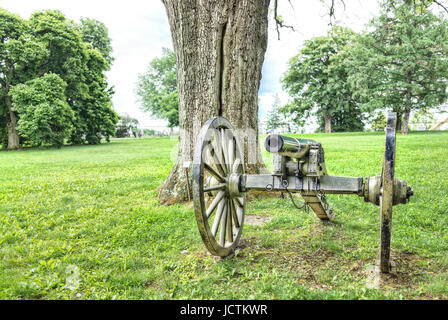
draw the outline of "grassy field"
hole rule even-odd
[[[380,289],[371,288],[367,283],[369,267],[376,262],[379,244],[379,209],[355,196],[327,196],[337,214],[336,219],[325,226],[311,213],[296,210],[288,200],[275,197],[254,200],[248,206],[246,214],[271,218],[263,226],[245,225],[240,247],[233,258],[223,259],[210,256],[202,244],[191,205],[158,206],[156,189],[164,180],[171,168],[170,156],[176,148],[176,140],[160,138],[113,140],[109,145],[68,147],[58,150],[29,150],[18,152],[0,152],[0,299],[427,299],[448,299],[448,131],[398,136],[396,176],[409,182],[415,193],[410,204],[394,207],[392,242],[392,252],[396,270],[384,279]],[[327,168],[331,175],[368,176],[381,174],[382,159],[384,155],[384,134],[318,134],[305,136],[321,141],[325,149]],[[266,163],[272,168],[270,157],[265,153]]]

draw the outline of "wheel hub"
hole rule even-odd
[[[227,188],[226,188],[228,193],[231,198],[239,197],[241,196],[240,187],[239,189],[241,175],[240,174],[232,173],[226,178],[227,182]]]

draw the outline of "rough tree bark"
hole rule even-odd
[[[399,132],[399,131],[401,132],[403,124],[403,112],[401,107],[397,107],[399,108],[393,109],[394,110],[392,111],[397,113],[397,118],[396,131]]]
[[[403,120],[402,124],[400,121],[401,130],[401,134],[408,134],[409,132],[409,121],[411,109],[412,99],[412,95],[411,88],[408,86],[406,90],[406,97],[405,108],[403,114]],[[409,86],[412,82],[412,78],[410,72],[410,71],[407,72],[407,77]]]
[[[10,150],[15,150],[20,149],[19,135],[17,129],[17,119],[13,111],[9,111],[7,118],[7,124],[8,140],[8,144],[7,149]]]
[[[331,114],[326,114],[324,115],[325,127],[325,133],[330,133],[332,132],[331,123],[331,118],[332,120]]]
[[[408,134],[409,132],[409,122],[411,110],[411,101],[410,93],[407,94],[407,99],[403,115],[403,120],[401,128],[401,133],[404,134]]]
[[[8,143],[7,150],[15,150],[20,148],[19,135],[17,129],[17,118],[14,111],[13,112],[12,107],[13,109],[11,96],[9,96],[9,90],[10,86],[7,82],[4,89],[4,102],[7,108],[7,113],[6,118],[8,138]]]
[[[241,134],[248,134],[243,140],[247,172],[257,173],[264,168],[258,141],[258,94],[261,78],[261,72],[268,41],[268,12],[270,0],[162,0],[165,6],[171,30],[173,45],[176,56],[179,99],[179,117],[180,137],[176,164],[159,192],[160,203],[169,204],[185,200],[187,196],[185,167],[190,167],[196,138],[203,124],[210,118],[216,116],[225,116]]]

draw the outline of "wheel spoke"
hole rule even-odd
[[[241,160],[240,158],[236,158],[235,162],[233,163],[232,172],[233,173],[237,173],[239,168],[241,164]]]
[[[238,228],[240,228],[240,223],[237,214],[234,202],[233,203],[233,199],[231,199],[230,202],[231,211],[235,227]]]
[[[238,221],[240,226],[243,225],[243,219],[244,207],[240,207],[238,203],[236,204],[238,205],[233,207],[236,209]],[[236,201],[235,197],[233,200],[235,200]],[[235,206],[235,203],[234,204]]]
[[[221,129],[221,141],[222,151],[224,156],[225,164],[227,168],[228,171],[230,171],[230,163],[228,151],[228,147],[226,133],[226,129]]]
[[[242,199],[243,199],[245,198],[237,197],[235,198],[233,199],[235,199],[237,203],[240,208],[244,208],[244,204]]]
[[[225,189],[226,184],[224,183],[220,183],[222,184],[218,184],[218,185],[206,188],[203,189],[204,193],[214,191],[221,190]]]
[[[234,138],[232,137],[229,142],[228,146],[229,156],[229,170],[231,170],[234,162],[234,149],[235,147]]]
[[[227,220],[226,229],[227,227],[226,234],[228,242],[232,243],[233,241],[233,237],[232,218],[232,208],[230,204],[230,202],[233,200],[229,199],[228,198],[227,213]]]
[[[208,164],[204,162],[204,166],[206,170],[216,178],[219,182],[224,183],[225,181],[225,179],[218,173]]]
[[[209,143],[206,148],[207,148],[210,154],[213,159],[214,163],[213,163],[216,167],[221,175],[225,176],[226,174],[226,172],[222,164],[222,161],[218,158],[217,153],[213,147],[213,145],[210,140]]]
[[[225,192],[224,191],[220,191],[214,199],[210,205],[206,212],[206,217],[209,218],[211,214],[212,214],[216,207],[219,203],[224,198],[225,194]]]
[[[214,238],[215,236],[216,238],[216,234],[221,221],[222,215],[224,211],[226,208],[226,201],[221,201],[218,206],[217,213],[215,217],[211,232]]]
[[[220,222],[221,227],[220,234],[220,239],[219,241],[222,247],[226,246],[225,245],[226,228],[227,222],[227,204],[221,218],[221,224]]]
[[[212,144],[217,161],[221,166],[221,167],[224,171],[225,175],[229,172],[227,172],[227,167],[225,164],[225,159],[223,159],[222,145],[220,140],[221,138],[220,131],[217,129],[213,131],[213,133],[214,141],[213,140]],[[213,142],[214,142],[214,146],[213,147]]]

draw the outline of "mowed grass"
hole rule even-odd
[[[415,193],[410,204],[393,207],[392,251],[395,268],[393,273],[383,278],[379,289],[368,285],[369,269],[377,258],[379,246],[379,208],[356,196],[328,196],[328,200],[337,213],[335,220],[324,225],[311,213],[296,210],[288,199],[281,199],[277,196],[256,199],[249,203],[246,214],[270,217],[270,221],[261,226],[245,225],[241,243],[234,257],[221,259],[208,254],[201,241],[191,204],[181,204],[168,207],[158,205],[157,189],[169,173],[178,140],[167,138],[125,139],[98,146],[65,147],[59,150],[37,149],[18,152],[0,152],[0,299],[427,299],[448,299],[448,131],[397,135],[396,176],[407,181]],[[327,167],[331,175],[367,177],[380,174],[384,152],[384,134],[354,134],[304,135],[323,143]],[[267,166],[272,169],[271,155],[264,153]]]

